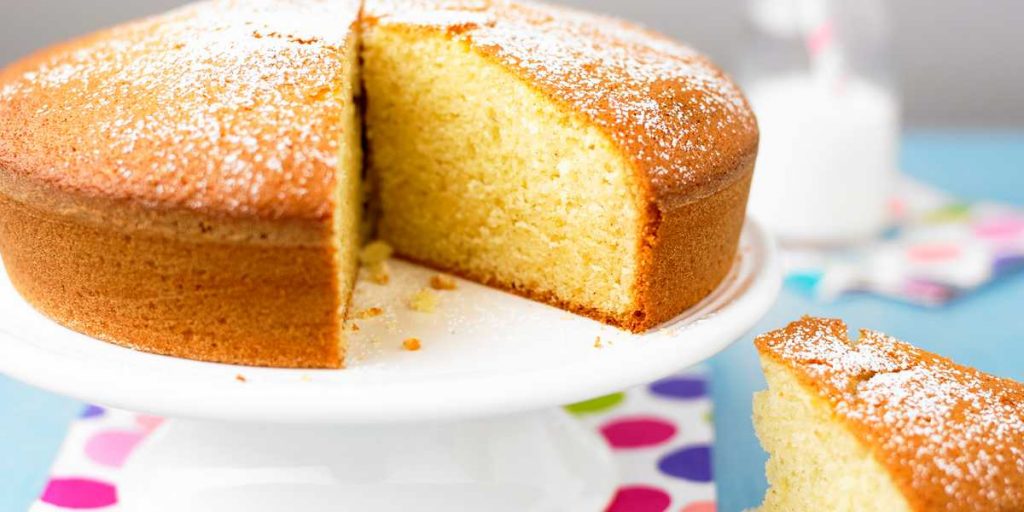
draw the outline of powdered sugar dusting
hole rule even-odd
[[[741,92],[717,67],[689,48],[635,26],[609,18],[534,3],[505,0],[369,0],[366,11],[384,25],[388,23],[440,28],[519,71],[541,90],[567,104],[605,130],[647,172],[663,202],[687,198],[703,184],[713,181],[724,169],[736,169],[736,157],[753,151],[757,138],[756,122]]]
[[[922,505],[922,510],[1024,510],[1024,385],[990,376],[913,347],[878,332],[864,331],[856,344],[847,341],[846,326],[841,321],[808,318],[758,338],[759,350],[803,374],[834,407],[837,414],[849,421],[873,448],[878,458],[896,472],[915,493],[911,500]]]
[[[360,7],[357,1],[279,0],[221,0],[197,4],[157,17],[117,28],[77,45],[45,55],[31,71],[5,78],[0,94],[0,114],[17,114],[28,126],[0,126],[0,163],[15,168],[36,168],[43,178],[70,188],[138,200],[150,204],[212,211],[234,215],[324,218],[329,212],[343,108],[335,93],[348,78],[345,50]]]
[[[277,218],[328,218],[343,108],[334,93],[347,78],[345,43],[359,14],[359,0],[214,0],[114,29],[22,63],[0,77],[0,166],[34,173],[42,179],[72,191],[133,200],[148,206],[180,207],[220,214]],[[660,206],[679,204],[716,190],[741,168],[739,159],[753,155],[758,131],[752,114],[738,88],[706,59],[687,48],[655,34],[615,20],[559,8],[507,0],[371,0],[365,5],[370,17],[381,22],[439,27],[518,71],[539,90],[559,100],[603,129],[647,177]]]

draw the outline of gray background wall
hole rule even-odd
[[[896,75],[902,94],[907,125],[915,126],[947,126],[1024,127],[1024,0],[889,0],[894,28],[892,49]],[[182,0],[0,0],[0,65],[9,62],[33,50],[68,37],[145,14],[155,13],[186,2]],[[737,54],[744,45],[743,4],[741,0],[555,0],[563,3],[614,14],[637,21],[688,42],[714,57],[728,69],[735,67]]]

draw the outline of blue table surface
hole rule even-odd
[[[719,510],[733,512],[757,505],[766,486],[762,468],[766,457],[756,441],[750,419],[752,393],[764,386],[751,341],[754,333],[770,330],[806,314],[842,317],[854,328],[867,327],[883,331],[996,375],[1024,381],[1024,277],[1016,275],[991,285],[942,309],[925,309],[868,296],[850,296],[829,304],[816,303],[787,286],[768,315],[742,340],[711,360],[717,441],[714,460],[719,496]],[[902,167],[908,174],[969,199],[986,199],[1024,205],[1024,132],[952,131],[910,132],[903,140]],[[35,499],[46,481],[49,465],[58,450],[67,426],[82,408],[80,403],[33,388],[0,376],[0,511],[23,511]]]

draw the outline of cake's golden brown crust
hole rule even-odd
[[[358,12],[357,2],[303,0],[298,2],[222,0],[194,5],[154,18],[128,24],[40,52],[0,73],[0,169],[76,195],[122,199],[158,209],[184,209],[222,217],[328,220],[331,214],[343,111],[342,103],[330,93],[348,76],[345,54]]]
[[[1013,511],[1024,510],[1024,384],[992,376],[872,331],[862,331],[860,340],[855,343],[848,339],[846,325],[840,320],[807,318],[756,338],[756,345],[762,356],[789,369],[805,387],[831,404],[835,414],[885,467],[914,510],[921,512],[947,511],[968,512]]]
[[[528,290],[513,291],[640,333],[680,314],[710,293],[726,275],[734,259],[743,222],[759,137],[755,116],[737,86],[705,57],[660,35],[617,20],[537,3],[502,0],[367,0],[363,23],[441,32],[501,64],[565,110],[598,127],[633,165],[641,190],[636,191],[642,234],[633,312],[619,317]],[[468,276],[502,288],[511,288],[486,276]]]
[[[638,294],[637,312],[630,318],[612,322],[635,332],[648,330],[675,317],[707,296],[719,285],[733,266],[738,250],[738,244],[745,218],[746,205],[753,173],[755,154],[751,153],[737,163],[739,178],[711,195],[661,211],[652,208],[648,209],[647,235],[643,241],[637,286]]]
[[[343,357],[339,343],[339,298],[332,216],[344,107],[333,94],[348,77],[358,2],[223,0],[190,6],[162,16],[114,28],[34,55],[0,72],[0,253],[14,285],[34,306],[57,321],[86,334],[147,351],[209,361],[284,367],[339,367]]]
[[[132,231],[116,226],[70,219],[67,215],[0,195],[0,250],[7,273],[17,290],[38,310],[72,329],[121,345],[150,352],[207,361],[278,367],[339,367],[342,361],[336,316],[339,309],[333,254],[318,245],[285,245],[266,243],[227,243],[209,236],[205,241],[198,222],[194,236],[169,236],[147,230]]]

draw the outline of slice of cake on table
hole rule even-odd
[[[846,325],[840,320],[807,318],[756,338],[756,344],[769,388],[755,395],[754,422],[759,437],[770,457],[766,468],[769,487],[761,512],[837,511],[989,512],[1024,510],[1024,385],[982,373],[874,331],[861,331],[859,340],[849,340]]]
[[[353,286],[361,226],[369,225],[403,257],[640,332],[671,319],[710,293],[725,276],[735,258],[758,141],[755,117],[735,84],[702,55],[658,35],[616,20],[539,4],[504,1],[221,0],[201,3],[45,50],[0,72],[0,253],[14,285],[39,311],[80,332],[141,350],[202,360],[266,366],[339,367],[346,349],[341,326]]]

